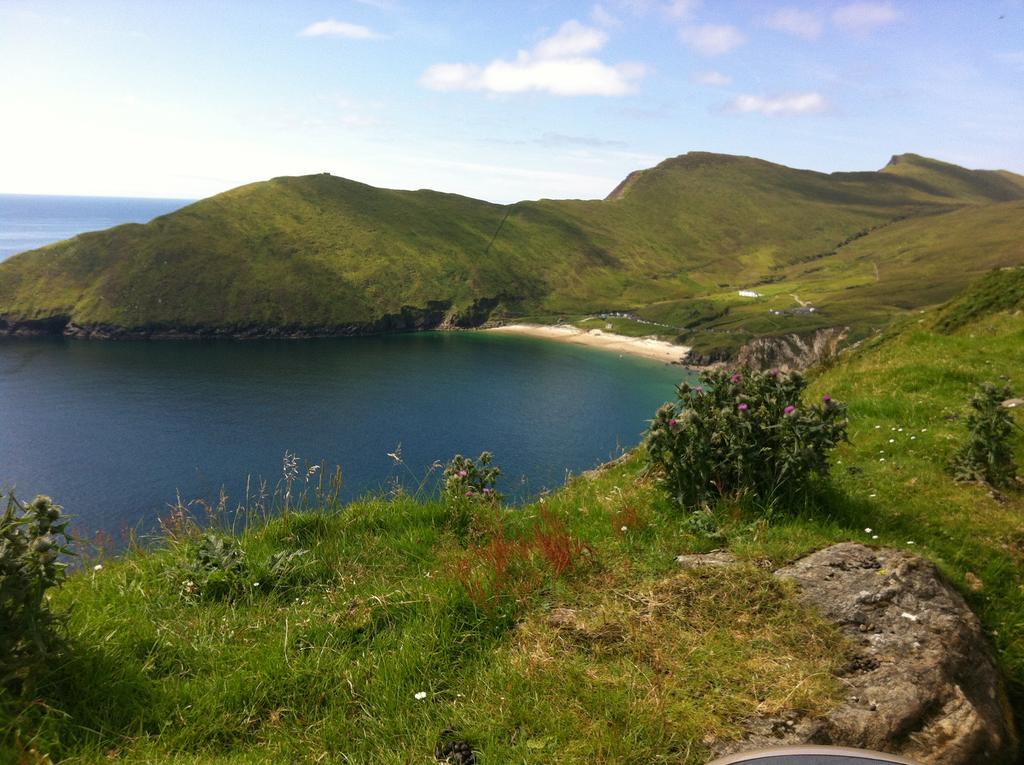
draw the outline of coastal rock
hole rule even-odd
[[[481,298],[460,312],[449,301],[427,301],[425,306],[402,306],[397,313],[385,314],[373,321],[363,323],[325,326],[228,325],[224,326],[153,324],[131,327],[109,324],[78,324],[65,315],[35,320],[12,320],[0,315],[0,335],[21,336],[61,335],[81,339],[106,340],[139,339],[168,340],[207,339],[211,338],[240,340],[259,339],[303,339],[371,335],[441,329],[456,329],[477,327],[485,323],[502,298]]]
[[[822,719],[790,717],[753,719],[746,724],[747,734],[742,740],[724,743],[715,750],[720,755],[764,747],[805,743],[845,745],[899,754],[926,764],[1017,763],[1019,749],[1007,697],[978,620],[960,595],[944,581],[932,563],[899,550],[876,550],[857,543],[843,543],[821,550],[775,572],[778,577],[793,583],[797,599],[837,624],[855,648],[839,674],[844,688],[844,701]]]
[[[787,370],[802,370],[835,356],[848,334],[848,327],[821,328],[810,334],[791,334],[758,338],[751,341],[740,348],[734,361],[735,366],[761,370],[777,368]]]
[[[715,350],[707,352],[689,351],[682,362],[685,366],[696,369],[703,369],[718,368],[724,366],[731,361],[731,356],[726,350]]]

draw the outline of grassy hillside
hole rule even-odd
[[[679,301],[655,304],[637,312],[641,317],[695,327],[681,339],[690,344],[722,344],[724,332],[735,344],[756,336],[808,331],[823,327],[852,326],[854,339],[865,337],[869,331],[885,326],[892,317],[948,300],[968,283],[992,269],[1024,264],[1024,202],[1014,201],[959,209],[948,213],[907,218],[876,229],[822,255],[776,270],[774,279],[753,287],[765,296],[757,300],[743,300],[730,291],[704,297],[701,301]],[[815,314],[793,315],[799,300],[815,305]]]
[[[228,332],[280,328],[338,333],[434,326],[444,320],[471,325],[493,316],[580,316],[603,310],[633,311],[667,325],[669,337],[685,326],[756,333],[805,327],[797,320],[766,321],[768,304],[737,299],[736,290],[759,285],[781,305],[793,306],[792,291],[834,304],[830,320],[874,327],[899,310],[934,302],[962,288],[967,277],[995,263],[1020,262],[1021,215],[1018,200],[1024,197],[1024,180],[1011,174],[967,170],[907,154],[881,172],[825,174],[792,169],[750,158],[692,152],[630,176],[607,201],[544,200],[501,206],[450,194],[385,190],[326,175],[275,179],[234,189],[142,225],[133,224],[79,236],[0,263],[0,321],[10,329],[31,322],[143,331],[215,329]],[[920,267],[928,268],[927,279],[913,278]]]
[[[978,383],[992,380],[1024,390],[1024,294],[1020,269],[993,272],[964,296],[871,339],[814,376],[812,398],[828,393],[849,404],[851,441],[834,454],[833,478],[808,505],[763,515],[754,507],[723,504],[712,511],[687,514],[671,508],[643,472],[642,454],[520,509],[471,511],[429,499],[373,498],[343,508],[296,513],[250,531],[238,541],[252,565],[238,581],[233,600],[206,597],[191,568],[199,538],[181,523],[156,551],[139,550],[74,575],[55,602],[73,608],[70,626],[72,653],[40,688],[34,705],[7,706],[6,739],[69,763],[99,761],[233,763],[297,761],[428,762],[440,739],[470,742],[485,762],[560,763],[622,762],[700,763],[713,739],[738,735],[743,719],[759,712],[818,715],[843,692],[830,676],[845,653],[832,629],[798,607],[764,570],[835,541],[850,540],[911,550],[936,561],[980,615],[1018,710],[1024,709],[1024,494],[953,482],[945,466],[964,436],[965,404]],[[726,547],[753,565],[733,571],[684,574],[674,563],[676,554]],[[273,572],[271,554],[310,551],[290,576]],[[502,559],[507,574],[485,591],[501,596],[491,605],[473,591]],[[569,550],[560,570],[544,550]],[[1024,438],[1017,438],[1016,459],[1024,465]]]
[[[925,193],[950,196],[982,203],[990,201],[1008,201],[1019,199],[1024,188],[1024,179],[1017,175],[1003,171],[973,171],[951,164],[913,154],[895,155],[882,172],[913,182]]]

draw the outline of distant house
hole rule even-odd
[[[751,298],[755,298],[762,297],[761,293],[751,290],[739,290],[738,292],[739,296]]]

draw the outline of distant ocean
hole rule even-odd
[[[22,195],[0,194],[0,262],[20,252],[37,248],[84,232],[104,229],[124,223],[144,223],[189,204],[192,200],[140,198]]]

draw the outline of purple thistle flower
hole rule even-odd
[[[749,406],[745,403],[740,403],[738,406],[738,410],[742,412],[747,410]]]
[[[830,395],[826,394],[822,397],[822,401],[827,404],[831,402],[832,400]]]
[[[675,418],[673,418],[669,420],[668,424],[670,428],[673,428],[677,426],[678,422]]]
[[[457,475],[460,477],[467,477],[467,471],[463,470],[459,470]]]
[[[739,383],[742,378],[741,374],[737,373],[736,373],[731,376],[730,381],[734,383]]]
[[[793,405],[787,405],[784,409],[784,414],[788,415],[789,414],[793,413],[796,409],[797,408]]]
[[[473,496],[473,492],[471,491],[467,491],[464,496],[469,497]]]
[[[493,493],[493,489],[488,487],[486,487],[482,490],[484,494],[489,494]]]
[[[779,370],[777,369],[772,369],[770,373],[770,377],[777,378],[779,375]]]

